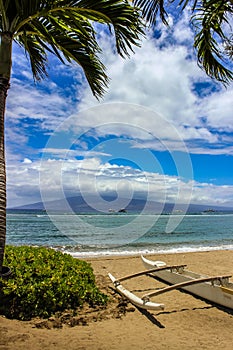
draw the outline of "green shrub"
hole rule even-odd
[[[107,304],[107,296],[100,292],[95,283],[95,277],[91,265],[87,262],[76,259],[69,255],[54,250],[41,247],[39,248],[25,246],[17,247],[7,246],[6,248],[4,265],[10,266],[13,274],[7,279],[0,278],[0,314],[10,318],[16,318],[22,320],[27,320],[37,316],[46,318],[59,311],[70,309],[76,310],[78,307],[82,307],[85,302],[92,306]]]

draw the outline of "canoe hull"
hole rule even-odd
[[[233,309],[233,284],[227,280],[223,281],[222,285],[214,284],[210,282],[205,282],[184,287],[179,288],[206,300],[230,309]],[[161,280],[172,285],[200,278],[208,277],[207,276],[198,274],[191,271],[185,269],[179,270],[172,270],[169,269],[151,273]],[[150,270],[156,267],[156,261],[154,261],[147,259],[143,256],[141,256],[142,261],[146,269]]]

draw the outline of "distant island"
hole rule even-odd
[[[45,203],[39,202],[21,206],[8,208],[8,212],[12,210],[32,210],[61,212],[90,213],[138,213],[142,212],[146,214],[174,214],[181,215],[185,213],[190,214],[208,214],[233,213],[233,207],[226,207],[210,205],[199,205],[190,203],[187,208],[186,204],[163,203],[152,201],[147,201],[144,199],[132,198],[126,206],[121,208],[117,207],[117,202],[113,196],[102,196],[102,200],[103,204],[99,210],[99,197],[92,195],[88,195],[87,201],[81,196],[69,197],[65,199],[50,201]],[[127,203],[127,199],[122,199],[122,203]],[[115,204],[111,209],[111,202]]]

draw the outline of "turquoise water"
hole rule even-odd
[[[21,213],[11,213],[7,215],[7,244],[18,245],[30,245],[54,247],[60,250],[68,252],[75,256],[94,256],[148,253],[181,252],[221,249],[233,249],[233,214],[191,215],[163,215],[159,216],[155,215],[143,215],[129,214],[115,215],[107,214],[97,215],[93,214],[79,215],[68,215],[62,214],[49,216],[43,212],[23,212]]]

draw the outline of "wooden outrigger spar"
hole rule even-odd
[[[188,266],[186,265],[172,265],[170,266],[164,266],[148,269],[150,270],[144,270],[133,274],[127,275],[123,277],[116,279],[120,282],[137,277],[154,272],[156,272],[168,269],[178,269]]]
[[[162,288],[161,289],[150,293],[143,296],[142,299],[148,299],[151,297],[159,295],[176,289],[181,289],[185,287],[197,284],[200,284],[204,282],[211,282],[213,287],[215,282],[216,281],[221,283],[222,280],[230,277],[232,276],[227,275],[225,276],[221,276],[207,277],[199,278],[182,282],[166,287]]]
[[[233,283],[229,282],[230,275],[213,276],[213,277],[201,275],[187,270],[185,269],[186,265],[166,265],[166,263],[159,261],[151,261],[142,256],[142,260],[147,270],[142,271],[116,279],[112,274],[108,274],[117,291],[124,296],[133,304],[140,308],[151,310],[163,310],[165,306],[161,303],[156,303],[151,301],[150,298],[177,289],[183,289],[193,294],[223,306],[233,309]],[[147,274],[152,274],[156,277],[164,281],[173,284],[171,285],[149,293],[144,295],[140,298],[130,291],[125,288],[121,283],[123,281],[141,276]]]

